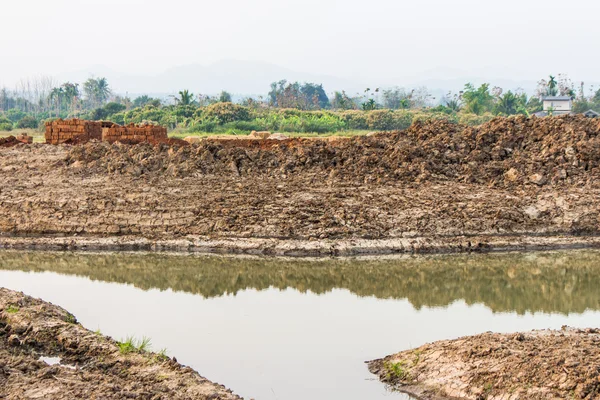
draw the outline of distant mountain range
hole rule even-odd
[[[91,77],[106,77],[115,93],[127,94],[131,97],[146,94],[165,98],[186,88],[195,94],[204,94],[213,95],[225,90],[233,94],[235,99],[247,96],[267,95],[272,82],[284,79],[292,81],[322,83],[327,93],[344,90],[351,96],[362,92],[368,87],[373,89],[377,87],[387,88],[394,86],[409,88],[425,86],[438,101],[447,91],[458,92],[469,82],[477,85],[487,82],[494,86],[498,86],[506,90],[513,90],[520,88],[531,94],[535,91],[536,82],[532,80],[521,81],[474,76],[464,71],[448,69],[438,69],[421,74],[432,78],[398,77],[394,79],[374,77],[367,82],[363,79],[353,79],[298,71],[268,63],[252,61],[224,60],[208,65],[195,64],[172,67],[154,76],[125,74],[102,65],[93,66],[87,69],[58,75],[56,79],[61,82],[69,81],[81,83]]]

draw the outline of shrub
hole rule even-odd
[[[194,124],[190,127],[189,131],[192,132],[204,132],[213,133],[216,129],[218,125],[219,124],[215,121],[209,120],[205,121],[201,121]]]
[[[222,127],[227,131],[238,131],[242,132],[261,131],[268,130],[265,124],[259,121],[255,120],[253,121],[235,121],[227,123]]]
[[[248,108],[232,103],[216,103],[206,107],[203,113],[203,119],[214,119],[221,125],[229,122],[238,121],[246,121],[250,119],[250,114]]]
[[[30,116],[26,116],[19,120],[17,124],[17,128],[21,129],[25,129],[29,128],[31,129],[35,129],[39,126],[38,122],[34,117]]]
[[[408,128],[412,123],[412,113],[409,111],[400,110],[396,111],[388,110],[374,110],[367,113],[366,121],[369,129],[378,130],[402,130]]]
[[[465,125],[472,126],[477,126],[490,121],[496,116],[488,112],[484,114],[480,115],[469,113],[460,113],[459,116],[458,122]]]
[[[6,111],[5,115],[9,122],[16,123],[27,115],[26,113],[18,109],[13,108]],[[1,124],[5,121],[0,121]]]
[[[341,117],[345,122],[348,129],[369,129],[367,121],[367,113],[363,111],[355,110],[349,110],[341,113]]]

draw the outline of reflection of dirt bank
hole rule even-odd
[[[0,149],[0,245],[16,247],[134,249],[162,249],[302,255],[410,252],[430,252],[594,246],[599,244],[600,177],[599,122],[579,117],[532,119],[518,118],[495,120],[476,129],[441,122],[419,123],[404,132],[341,140],[227,141],[211,140],[185,147],[143,144],[134,146],[100,143],[71,146],[25,145]]]
[[[515,334],[496,334],[490,333],[448,341],[441,341],[370,362],[369,367],[380,379],[393,387],[426,400],[435,399],[467,399],[471,400],[488,399],[527,399],[536,400],[559,399],[596,399],[600,397],[600,329],[579,330],[564,328],[560,331],[537,331]]]
[[[181,291],[208,297],[236,294],[247,289],[265,290],[272,287],[283,290],[288,288],[320,294],[336,289],[346,289],[359,296],[400,299],[407,299],[415,308],[444,306],[463,300],[468,304],[482,304],[496,312],[540,312],[568,314],[600,309],[600,251],[580,251],[533,253],[514,253],[391,257],[387,259],[359,260],[348,258],[285,259],[262,257],[171,255],[158,253],[89,253],[0,251],[0,270],[49,272],[86,277],[95,280],[129,284],[145,290],[153,289]]]
[[[240,398],[228,390],[203,378],[190,368],[182,366],[175,361],[156,354],[136,351],[125,354],[119,350],[115,341],[89,331],[77,324],[74,317],[59,307],[0,287],[0,398],[15,399],[81,399],[85,398],[120,399],[216,399],[231,400]],[[41,356],[52,359],[59,364],[51,365],[40,359]]]

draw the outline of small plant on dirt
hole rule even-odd
[[[157,353],[160,358],[165,359],[169,358],[167,354],[168,351],[167,348],[163,348]]]
[[[125,354],[132,353],[130,352],[135,352],[137,349],[135,343],[136,340],[132,337],[130,336],[125,339],[125,340],[121,342],[117,342],[117,344],[119,348],[120,353]]]
[[[388,372],[388,379],[391,380],[407,381],[410,380],[410,374],[406,367],[406,363],[402,361],[395,363],[391,363],[389,362],[385,365]]]
[[[413,360],[413,366],[416,366],[420,361],[420,359],[422,352],[418,350],[415,350],[414,353],[415,358]]]
[[[123,341],[117,341],[117,346],[119,347],[119,351],[123,354],[126,354],[134,352],[145,352],[150,350],[151,342],[150,338],[144,337],[140,340],[135,339],[133,336],[129,336]]]
[[[65,322],[73,324],[76,324],[77,322],[77,321],[76,317],[72,314],[67,312],[66,316],[65,317]]]
[[[10,305],[6,308],[6,312],[10,314],[14,314],[18,312],[19,310],[19,308],[15,306],[11,305]]]
[[[94,333],[94,334],[98,336],[102,336],[101,330],[99,328],[95,330]]]
[[[137,349],[141,352],[148,351],[150,350],[151,342],[150,338],[144,336],[140,341],[138,341]]]

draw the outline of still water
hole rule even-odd
[[[490,331],[507,332],[549,328],[600,326],[600,253],[587,251],[541,253],[412,257],[383,259],[301,260],[128,253],[98,253],[0,252],[0,285],[58,304],[73,313],[83,325],[119,340],[129,335],[151,337],[153,349],[168,348],[168,354],[199,371],[203,376],[225,385],[246,398],[282,400],[309,399],[409,399],[406,395],[390,392],[369,373],[364,362],[429,342]]]

